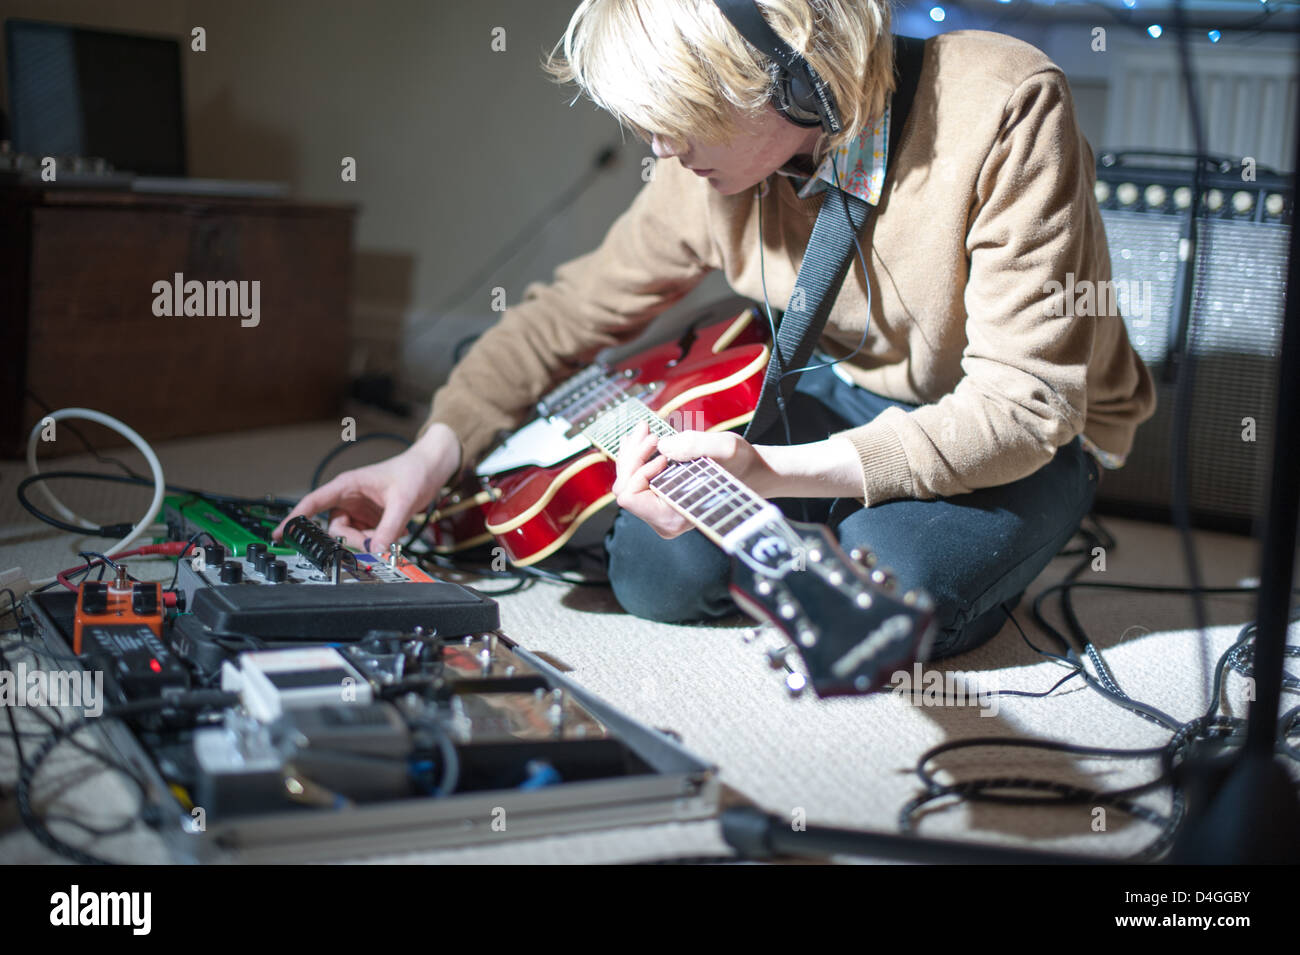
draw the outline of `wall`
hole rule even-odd
[[[303,198],[358,203],[354,369],[397,369],[420,401],[447,374],[453,344],[492,322],[491,288],[500,285],[515,302],[528,282],[549,276],[554,266],[597,245],[608,225],[642,186],[640,161],[649,151],[634,139],[624,143],[613,121],[550,82],[539,70],[540,57],[561,35],[576,0],[478,0],[474,3],[385,0],[361,4],[343,0],[0,0],[0,17],[19,16],[182,36],[198,25],[207,31],[207,51],[184,53],[191,172],[197,176],[282,180]],[[1095,148],[1118,144],[1104,142],[1119,57],[1092,52],[1088,22],[1047,24],[1003,19],[998,27],[1043,47],[1070,75],[1082,125]],[[466,299],[442,314],[441,303],[527,221],[571,184],[583,179],[597,151],[618,146],[619,165],[595,178],[590,188],[540,236]],[[993,21],[954,8],[942,26],[927,18],[928,4],[905,3],[896,20],[901,31],[922,35],[945,29],[986,26]],[[341,182],[340,161],[345,155],[357,159],[358,181]],[[716,278],[697,291],[692,303],[726,293]],[[505,28],[506,51],[492,51],[493,28]],[[1127,50],[1141,40],[1109,33]],[[1265,37],[1247,45],[1276,48],[1279,41]],[[1241,49],[1248,41],[1231,37],[1222,47]],[[1222,55],[1200,42],[1197,57]]]

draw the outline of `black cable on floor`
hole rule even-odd
[[[1236,641],[1221,656],[1214,670],[1211,702],[1204,715],[1182,722],[1124,693],[1099,650],[1088,637],[1069,600],[1061,601],[1071,639],[1047,622],[1042,613],[1043,602],[1053,594],[1067,595],[1076,588],[1149,593],[1184,594],[1193,588],[1146,585],[1081,582],[1076,578],[1090,562],[1093,546],[1106,539],[1113,548],[1115,540],[1097,523],[1098,533],[1082,528],[1083,547],[1062,553],[1083,555],[1079,563],[1068,572],[1065,579],[1036,597],[1032,613],[1039,626],[1061,645],[1063,653],[1054,653],[1033,645],[1010,609],[1003,607],[1026,644],[1042,655],[1070,668],[1072,672],[1047,693],[1071,678],[1079,678],[1117,705],[1172,732],[1163,746],[1136,751],[1012,737],[986,737],[949,742],[926,750],[915,767],[925,790],[900,810],[899,825],[904,832],[915,832],[918,811],[942,798],[1009,805],[1053,806],[1087,804],[1113,808],[1157,827],[1157,837],[1125,861],[1144,862],[1161,858],[1169,849],[1186,814],[1186,800],[1177,772],[1188,752],[1198,742],[1244,739],[1246,720],[1219,714],[1226,667],[1248,677],[1254,623],[1243,626]],[[1036,749],[1095,758],[1134,759],[1161,757],[1160,775],[1140,784],[1120,790],[1106,791],[1025,776],[1006,776],[970,779],[948,784],[940,783],[925,766],[942,753],[973,747],[1000,747]],[[1297,705],[1280,722],[1278,751],[1300,762],[1300,750],[1286,742],[1300,727],[1300,709]],[[1166,816],[1135,801],[1132,797],[1170,786],[1171,810]],[[1249,587],[1213,588],[1197,587],[1201,594],[1246,594],[1257,590]],[[1287,690],[1300,693],[1300,678],[1287,674],[1284,682]],[[1098,677],[1086,671],[1085,658],[1098,669]],[[1288,647],[1288,656],[1300,658],[1300,648]]]

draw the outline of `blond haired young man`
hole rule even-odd
[[[780,64],[747,40],[714,0],[583,0],[549,66],[653,146],[656,173],[596,250],[559,268],[550,284],[536,284],[477,342],[438,393],[416,446],[394,459],[344,474],[305,498],[294,513],[332,512],[331,530],[382,550],[457,471],[483,454],[500,431],[519,424],[539,397],[608,346],[627,341],[714,270],[721,270],[736,293],[785,309],[821,203],[837,187],[876,207],[860,237],[867,265],[853,264],[829,314],[818,367],[802,375],[788,407],[794,444],[770,431],[751,442],[737,434],[689,433],[659,442],[641,430],[626,441],[618,461],[618,514],[607,544],[613,592],[629,612],[663,621],[699,620],[731,613],[727,557],[649,490],[648,481],[672,459],[712,456],[762,495],[832,527],[846,547],[866,545],[897,571],[902,587],[925,587],[937,600],[940,629],[931,653],[942,657],[973,648],[1001,629],[1004,611],[1068,540],[1091,505],[1100,467],[1118,466],[1154,405],[1153,386],[1117,315],[1083,318],[1053,307],[1049,287],[1109,280],[1109,254],[1093,191],[1093,156],[1079,129],[1065,76],[1039,50],[1006,36],[971,31],[927,40],[908,120],[890,128],[896,80],[887,0],[758,0],[756,13],[824,82],[839,123],[803,124],[773,81]]]

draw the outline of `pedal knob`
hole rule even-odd
[[[258,556],[266,553],[267,547],[266,543],[257,542],[246,545],[244,557],[251,563],[256,565]]]
[[[286,581],[287,577],[287,565],[283,560],[273,559],[268,559],[265,563],[264,571],[263,572],[268,581],[272,583],[281,583]]]
[[[242,564],[235,561],[228,561],[222,564],[220,571],[220,580],[224,583],[232,584],[241,582],[243,578],[243,568]]]
[[[222,564],[225,560],[226,556],[225,547],[219,545],[207,545],[203,547],[204,562],[207,567],[215,567]]]

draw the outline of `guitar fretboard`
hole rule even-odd
[[[722,467],[710,459],[700,458],[684,462],[673,462],[651,481],[651,487],[696,524],[703,531],[721,544],[748,520],[765,511],[770,512],[771,506]],[[677,432],[640,400],[629,395],[616,408],[600,416],[582,433],[610,457],[616,457],[623,440],[640,423],[645,423],[652,434],[663,437]]]

